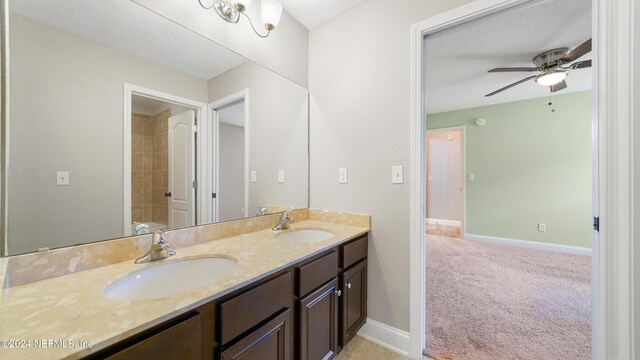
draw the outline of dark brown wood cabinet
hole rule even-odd
[[[94,358],[113,360],[135,360],[147,358],[162,360],[184,359],[185,360],[198,360],[202,359],[201,348],[200,318],[200,314],[193,314],[192,316],[169,327],[158,331],[154,334],[148,337],[120,350],[116,350],[109,355],[103,356],[98,355]]]
[[[300,351],[299,356],[300,360],[314,360],[333,359],[337,353],[338,347],[338,283],[336,278],[308,295],[299,301],[299,331]]]
[[[157,326],[89,355],[88,359],[101,359],[122,360],[150,358],[157,359],[218,360],[332,360],[352,338],[366,321],[367,313],[367,234],[329,249],[222,297],[200,306]]]
[[[290,321],[291,310],[287,309],[275,318],[243,338],[232,346],[220,353],[220,360],[261,360],[265,359],[282,360],[288,360],[291,358],[290,353],[291,328]]]
[[[362,260],[343,272],[341,284],[342,291],[341,298],[341,344],[347,344],[366,321],[367,315],[367,265],[366,260]]]

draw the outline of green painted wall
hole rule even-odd
[[[433,129],[465,125],[466,147],[466,233],[585,247],[591,247],[591,196],[592,175],[591,152],[591,91],[553,96],[553,106],[548,106],[549,97],[427,115],[427,129]],[[475,126],[475,119],[483,117],[488,121],[484,127]],[[546,223],[546,232],[537,232],[537,223]],[[469,181],[468,174],[475,174],[475,181]]]

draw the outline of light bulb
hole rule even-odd
[[[261,12],[262,20],[266,28],[271,31],[277,26],[280,20],[282,14],[283,8],[282,4],[276,0],[262,0],[261,7]]]

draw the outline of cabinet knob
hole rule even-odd
[[[342,291],[341,290],[337,290],[336,293],[339,298],[342,294]]]
[[[346,283],[347,289],[351,289],[352,286],[351,283]]]

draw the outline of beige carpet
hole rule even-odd
[[[427,235],[427,296],[426,313],[427,342],[424,354],[436,359],[464,360],[536,359],[591,360],[591,258],[473,242],[464,240],[431,235]]]

